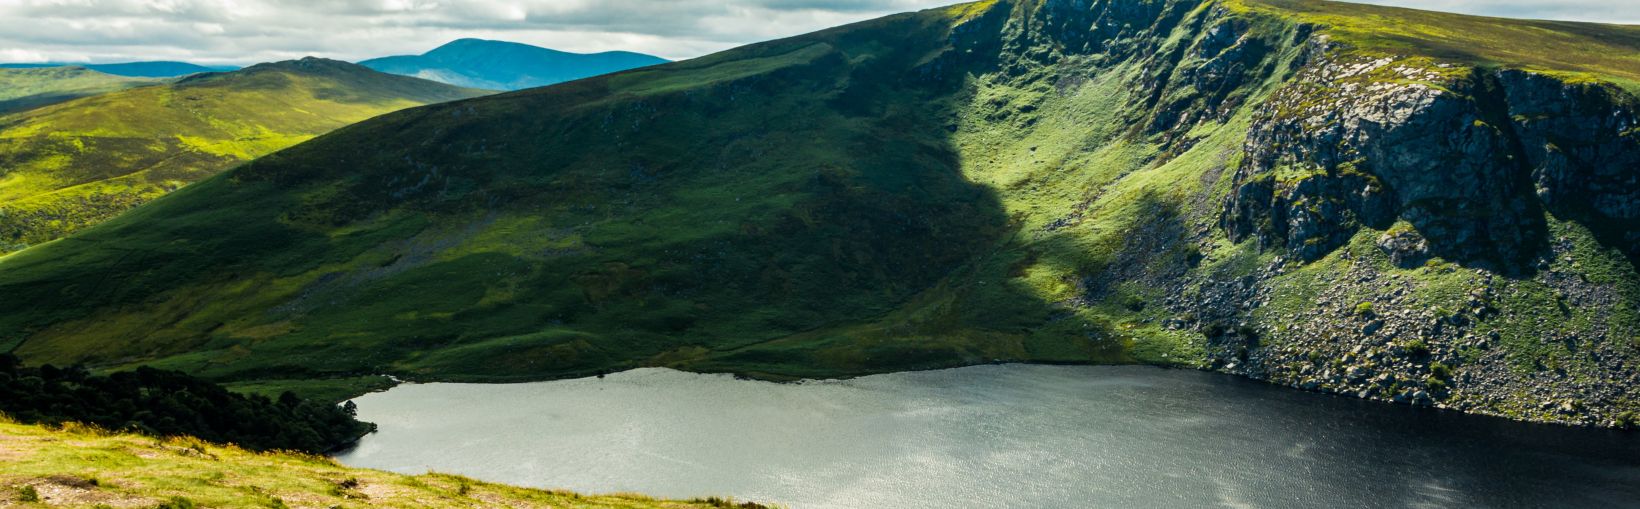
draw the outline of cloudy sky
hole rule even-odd
[[[472,37],[518,41],[570,51],[634,50],[674,59],[688,58],[751,42],[791,35],[890,13],[952,3],[957,0],[0,0],[0,62],[110,62],[140,60],[184,60],[210,64],[245,64],[314,55],[347,60],[422,52],[455,38]],[[1368,2],[1489,15],[1640,24],[1640,0],[1364,0]]]

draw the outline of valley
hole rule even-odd
[[[343,379],[386,373],[413,380],[517,382],[657,366],[774,378],[847,376],[992,362],[1145,363],[1216,369],[1297,387],[1543,421],[1621,426],[1633,419],[1637,329],[1633,202],[1634,119],[1632,27],[1488,20],[1483,28],[1464,16],[1362,6],[1323,12],[1264,1],[1179,1],[1081,9],[1030,2],[981,2],[886,18],[656,67],[384,116],[251,162],[66,240],[0,260],[0,336],[27,361],[119,367],[147,363],[229,381]],[[1556,57],[1504,48],[1529,34]],[[1377,38],[1386,19],[1417,37]],[[1406,144],[1433,132],[1457,132],[1439,143]]]
[[[59,39],[23,30],[0,41],[6,59],[131,63],[0,64],[0,505],[26,507],[766,507],[1175,507],[1608,507],[1639,501],[1640,353],[1640,25],[1501,18],[1316,0],[985,0],[876,17],[880,3],[641,4],[284,6],[260,10],[252,0],[211,11],[142,4],[103,17],[91,3],[0,7],[76,33]],[[574,42],[583,53],[484,38],[498,34]],[[82,33],[80,18],[146,29]],[[862,20],[796,36],[819,20]]]

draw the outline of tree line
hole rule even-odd
[[[285,450],[323,453],[342,448],[375,429],[373,424],[357,421],[351,402],[341,406],[302,399],[287,391],[276,400],[264,396],[236,394],[214,383],[179,372],[142,367],[135,370],[96,376],[82,367],[60,368],[52,366],[26,367],[13,355],[0,353],[0,412],[22,423],[56,425],[69,422],[88,424],[116,431],[129,431],[155,436],[190,436],[217,443],[232,444],[251,450]]]

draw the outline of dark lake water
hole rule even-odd
[[[671,499],[715,495],[780,504],[790,508],[1139,507],[1309,508],[1321,507],[1640,507],[1640,434],[1545,426],[1300,392],[1224,375],[1143,367],[1084,367],[1005,365],[873,376],[850,380],[779,384],[647,368],[594,379],[503,385],[441,384],[408,385],[358,398],[359,416],[381,427],[339,460],[350,465],[408,473],[449,472],[497,482],[589,492],[637,492]]]

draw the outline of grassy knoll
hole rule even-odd
[[[661,501],[636,495],[583,495],[567,492],[530,489],[481,482],[453,475],[431,473],[414,476],[344,467],[325,457],[288,453],[256,453],[229,446],[220,446],[186,438],[162,439],[106,432],[73,425],[57,431],[0,420],[0,504],[9,507],[175,507],[354,508],[377,507],[410,508],[479,507],[627,508],[632,509],[742,507],[728,502]]]
[[[48,241],[102,221],[166,193],[250,159],[293,145],[347,124],[408,107],[475,96],[481,92],[410,78],[388,75],[340,62],[309,59],[257,66],[236,72],[198,75],[174,83],[98,95],[0,117],[0,253]],[[74,67],[0,71],[0,77],[10,73],[87,73]]]

